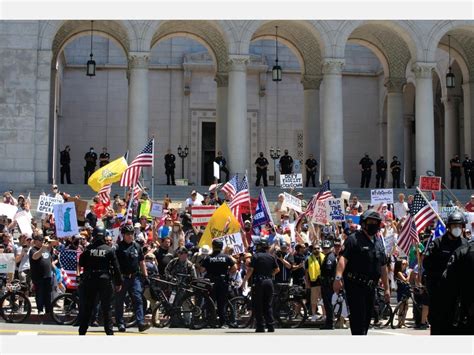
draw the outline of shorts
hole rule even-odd
[[[317,304],[319,300],[321,297],[321,286],[313,286],[315,287],[311,287],[311,294],[310,301],[311,299],[311,304]]]

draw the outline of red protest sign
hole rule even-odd
[[[420,190],[423,191],[441,191],[441,177],[433,176],[420,176],[419,185]]]
[[[256,209],[258,201],[258,198],[252,198],[250,199],[251,203],[251,210],[249,209],[249,205],[248,203],[244,203],[240,206],[240,210],[241,214],[255,214]]]

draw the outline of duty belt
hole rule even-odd
[[[265,280],[270,279],[273,277],[262,275],[254,275],[253,278],[254,276],[254,281],[256,282]]]
[[[123,278],[129,278],[129,279],[134,277],[138,274],[135,272],[134,273],[124,274],[122,274]]]
[[[365,275],[358,273],[353,272],[349,272],[345,275],[348,280],[349,280],[361,285],[366,286],[372,288],[376,286],[377,285],[376,280],[371,279]]]

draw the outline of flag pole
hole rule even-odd
[[[153,137],[152,144],[152,172],[151,185],[152,183],[151,189],[152,201],[154,201],[154,178],[155,180],[154,173],[154,156],[155,158],[154,151],[154,136],[151,137]]]
[[[419,188],[420,187],[416,187],[416,189],[427,203],[428,205],[435,214],[436,216],[443,226],[444,227],[446,227],[445,223],[433,207],[424,194]]]
[[[129,151],[128,149],[125,155],[125,159],[128,167],[128,161]],[[126,198],[127,190],[127,186],[124,186],[124,196],[123,194],[124,199]]]

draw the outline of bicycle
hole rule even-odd
[[[11,283],[6,285],[6,292],[0,299],[0,315],[6,322],[13,323],[22,323],[30,316],[31,312],[31,303],[24,293],[27,291],[28,287],[26,283],[22,283],[18,280],[13,280]]]
[[[398,302],[393,312],[392,316],[390,320],[390,324],[392,329],[400,328],[407,325],[405,323],[407,313],[409,308],[409,300],[411,299],[413,308],[417,308],[421,315],[422,305],[417,303],[414,297],[414,293],[422,293],[424,286],[410,286],[407,294],[403,295],[402,299]]]
[[[393,313],[391,305],[385,301],[384,294],[384,288],[380,287],[376,287],[375,294],[374,311],[373,309],[374,317],[374,321],[373,325],[376,326],[386,327],[389,325],[392,318],[392,313]]]
[[[291,286],[288,284],[275,284],[275,289],[273,301],[273,309],[275,318],[280,327],[287,328],[297,328],[303,325],[307,318],[307,309],[303,301],[305,298],[305,293],[303,287],[295,285]]]

